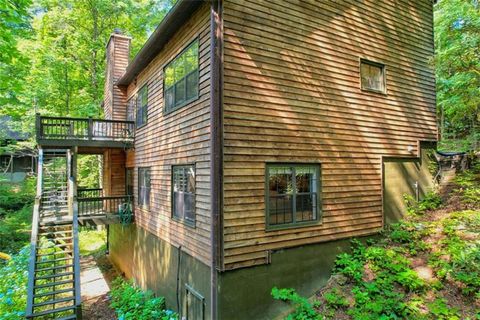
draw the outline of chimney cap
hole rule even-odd
[[[115,28],[113,33],[116,34],[123,35],[123,33],[121,29],[119,28]]]

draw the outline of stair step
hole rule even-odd
[[[57,319],[58,320],[75,320],[77,319],[76,315],[71,315],[73,316],[69,316]]]
[[[50,239],[53,241],[59,241],[72,240],[73,238],[73,236],[69,236],[65,237],[54,237]]]
[[[73,257],[63,257],[65,258],[51,259],[53,260],[37,261],[36,263],[37,265],[41,264],[50,263],[55,263],[68,260],[73,260]]]
[[[49,300],[44,302],[33,304],[33,308],[38,307],[55,304],[60,303],[68,302],[70,301],[74,301],[75,299],[75,297],[67,297],[69,298],[64,298]]]
[[[74,272],[65,272],[63,273],[59,273],[51,275],[42,276],[38,277],[35,277],[36,281],[37,280],[53,279],[57,278],[69,276],[73,276],[74,274]]]
[[[66,280],[54,282],[34,286],[34,289],[38,289],[51,287],[68,284],[72,284],[73,287],[74,283],[74,280],[72,279],[70,280]]]
[[[72,252],[71,250],[67,250],[65,251],[61,251],[49,253],[44,253],[35,255],[38,257],[47,256],[48,256],[64,254],[71,254]]]
[[[72,288],[64,289],[53,291],[46,292],[44,293],[36,294],[35,293],[34,298],[39,298],[54,295],[71,292],[73,293],[75,290],[73,287]]]
[[[32,318],[34,317],[38,317],[48,315],[55,313],[70,311],[75,309],[75,306],[68,306],[66,307],[65,307],[54,309],[44,311],[32,314]]]
[[[63,231],[59,231],[47,232],[49,231],[43,232],[38,233],[43,236],[54,235],[68,233],[73,233],[71,232],[73,231],[68,229]]]
[[[56,248],[64,248],[72,245],[73,244],[69,244],[65,243],[66,244],[59,244],[53,245],[42,247],[37,247],[37,250],[49,249]]]
[[[73,264],[68,264],[66,265],[57,266],[53,267],[43,268],[36,269],[36,272],[41,272],[55,270],[61,269],[65,269],[70,268],[74,266]]]

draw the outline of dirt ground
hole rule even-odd
[[[90,255],[81,258],[81,278],[82,288],[81,286],[82,299],[83,319],[90,320],[110,320],[117,319],[114,310],[111,309],[109,305],[109,295],[111,283],[119,274],[111,264],[105,255],[98,255],[94,256]]]

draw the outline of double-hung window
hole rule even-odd
[[[136,125],[137,127],[141,127],[147,123],[148,101],[148,89],[147,85],[144,85],[139,91],[137,95],[136,104]]]
[[[199,74],[199,59],[198,57],[199,43],[198,39],[193,42],[185,49],[172,61],[164,68],[164,111],[167,113],[181,107],[198,98],[199,88],[198,90]]]
[[[172,166],[172,214],[173,218],[180,220],[193,226],[195,222],[195,169],[194,165]]]
[[[151,168],[139,168],[138,171],[138,206],[143,207],[141,208],[149,209],[150,203],[151,178],[150,169]]]
[[[297,165],[287,164],[268,164],[266,170],[266,212],[267,226],[271,228],[286,227],[298,225],[315,223],[319,218],[321,214],[320,199],[320,165],[314,164]]]

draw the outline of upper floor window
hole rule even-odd
[[[150,168],[138,168],[138,206],[148,209],[149,209],[150,203],[150,193],[151,185]]]
[[[199,79],[199,56],[198,58],[199,43],[198,38],[185,49],[172,61],[164,68],[164,96],[165,112],[169,112],[181,107],[197,98],[199,93],[198,85]]]
[[[136,101],[135,97],[133,97],[129,99],[127,103],[127,121],[135,121],[135,117]]]
[[[137,95],[136,104],[137,109],[136,112],[136,127],[140,127],[146,124],[147,122],[148,100],[148,89],[147,85],[144,85],[139,91]]]
[[[386,92],[385,67],[383,64],[378,63],[362,59],[360,63],[361,89],[367,91],[372,91],[382,93]]]
[[[289,227],[289,226],[313,223],[319,219],[320,213],[320,165],[310,165],[272,164],[267,166],[266,173],[266,207],[267,223],[268,227]]]
[[[195,224],[195,169],[194,165],[172,166],[172,216],[189,224]]]

